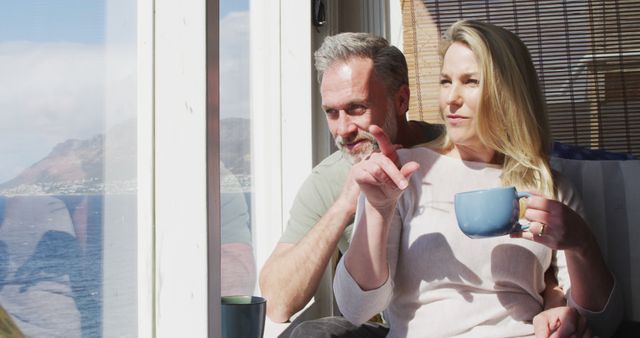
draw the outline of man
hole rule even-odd
[[[328,37],[314,55],[322,99],[322,106],[326,114],[327,123],[339,150],[317,165],[299,190],[290,213],[290,219],[285,232],[261,271],[260,284],[263,296],[268,299],[267,314],[272,321],[285,322],[295,313],[304,307],[315,293],[322,275],[336,248],[344,252],[348,247],[359,188],[348,175],[352,164],[357,162],[377,149],[375,138],[366,130],[373,124],[381,126],[392,142],[407,147],[433,140],[441,134],[441,126],[406,120],[410,96],[407,65],[404,55],[395,47],[389,45],[385,39],[364,33],[344,33]]]

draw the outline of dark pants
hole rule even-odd
[[[321,319],[305,321],[296,326],[286,330],[279,338],[379,338],[386,337],[389,330],[384,324],[368,322],[360,326],[356,326],[343,317],[326,317]]]

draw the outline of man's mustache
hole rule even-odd
[[[353,137],[346,139],[340,136],[336,136],[336,146],[340,149],[344,148],[347,144],[350,144],[362,141],[367,141],[371,143],[374,147],[374,149],[378,149],[378,145],[376,140],[371,133],[363,131],[359,131],[357,135]]]

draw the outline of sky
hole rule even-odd
[[[244,12],[248,11],[249,7],[249,0],[221,0],[219,5],[220,17],[222,18],[226,16],[232,12]]]
[[[86,139],[103,132],[111,125],[125,119],[135,118],[135,73],[135,0],[0,0],[0,105],[0,183],[5,182],[47,155],[55,145],[71,138]],[[248,101],[243,94],[248,90],[248,0],[221,0],[220,15],[221,117],[248,117]]]
[[[35,42],[68,41],[87,43],[95,43],[104,41],[104,24],[105,0],[57,0],[53,1],[41,0],[0,0],[0,41],[15,40],[25,40]]]

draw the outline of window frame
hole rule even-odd
[[[208,289],[208,263],[215,270],[220,271],[220,263],[213,252],[209,258],[208,244],[219,253],[220,242],[208,243],[208,212],[216,212],[208,209],[208,189],[215,189],[215,180],[206,180],[210,168],[214,174],[219,169],[207,167],[207,163],[216,163],[215,152],[207,159],[207,117],[217,119],[217,102],[207,102],[207,77],[217,76],[217,61],[208,60],[206,47],[208,22],[217,23],[218,0],[181,2],[168,0],[146,0],[150,2],[139,15],[147,11],[154,13],[149,27],[142,29],[153,36],[150,45],[145,45],[145,39],[139,42],[142,49],[151,48],[152,52],[144,61],[153,63],[153,71],[140,86],[141,90],[151,90],[152,100],[145,103],[152,107],[153,117],[145,122],[152,126],[153,200],[152,231],[141,236],[139,250],[152,246],[152,255],[138,251],[142,264],[151,266],[152,284],[150,291],[146,275],[141,277],[138,287],[142,305],[140,317],[152,316],[145,327],[140,327],[141,336],[167,337],[186,336],[194,337],[215,336],[215,318],[209,332],[209,299],[219,299],[219,282]],[[219,302],[212,301],[212,319],[219,311]],[[151,314],[147,312],[150,306],[146,294],[152,292]]]
[[[312,78],[311,30],[310,17],[299,13],[311,13],[311,1],[283,0],[272,2],[251,0],[250,5],[250,48],[252,55],[261,55],[250,59],[250,102],[252,133],[252,201],[251,216],[258,273],[276,246],[286,224],[290,209],[298,189],[313,167],[313,149]],[[289,324],[278,324],[266,319],[265,336],[275,336]],[[258,286],[255,294],[259,294]]]
[[[295,194],[312,168],[312,131],[311,60],[311,27],[309,17],[298,13],[311,13],[310,3],[293,0],[280,0],[276,6],[268,1],[250,1],[250,51],[262,57],[250,59],[250,89],[252,136],[252,175],[253,179],[252,208],[253,231],[256,235],[255,240],[257,267],[261,268],[277,243],[284,228]]]
[[[219,287],[220,255],[219,202],[219,180],[211,178],[219,174],[219,150],[215,141],[219,136],[218,49],[219,19],[218,0],[182,3],[168,0],[138,0],[138,241],[138,337],[219,336]],[[261,268],[280,238],[296,193],[314,165],[321,159],[317,145],[326,143],[327,133],[324,120],[313,116],[319,105],[313,69],[314,32],[308,16],[299,13],[311,13],[311,3],[294,0],[262,1],[250,0],[250,29],[252,54],[262,56],[250,60],[250,94],[252,137],[252,220],[261,220],[253,225],[257,269]],[[382,0],[384,7],[389,8],[389,0]],[[378,18],[380,12],[370,12]]]
[[[137,266],[137,318],[138,322],[137,333],[138,337],[152,337],[155,318],[154,303],[155,286],[154,275],[155,268],[154,239],[154,165],[153,161],[154,157],[154,61],[154,40],[154,0],[137,0],[137,58],[136,62],[137,76],[137,149],[137,254],[136,260]]]

